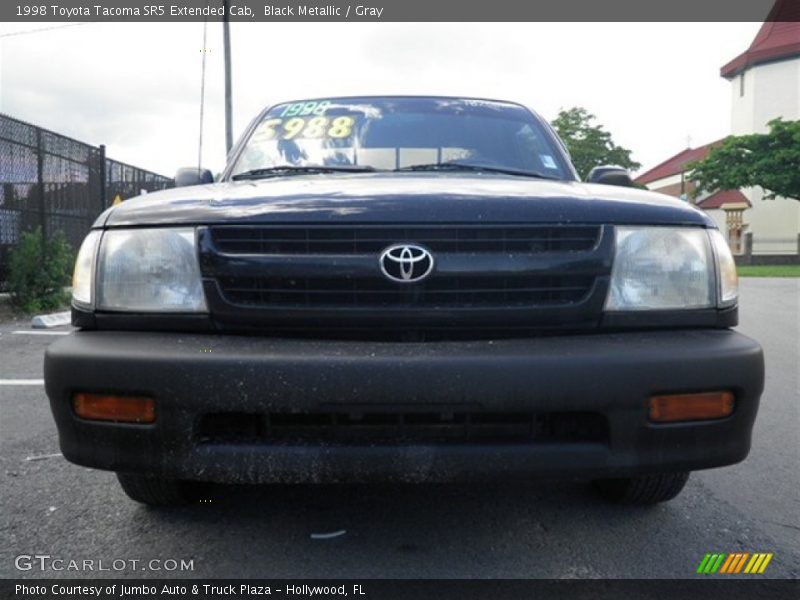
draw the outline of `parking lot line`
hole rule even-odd
[[[32,335],[36,336],[41,335],[69,335],[72,331],[31,331],[20,330],[11,332],[11,333],[15,335]]]
[[[0,379],[0,386],[26,386],[43,385],[45,380],[41,379]]]

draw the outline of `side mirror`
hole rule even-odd
[[[214,179],[210,170],[196,167],[186,167],[178,169],[174,179],[176,188],[177,187],[189,186],[213,183]]]
[[[586,182],[591,183],[629,187],[633,187],[633,182],[627,169],[617,166],[605,165],[592,168]]]

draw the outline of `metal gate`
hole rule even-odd
[[[105,157],[105,146],[96,147],[4,115],[0,114],[0,292],[7,288],[9,254],[24,232],[41,227],[46,238],[57,231],[62,231],[75,250],[95,219],[117,196],[126,199],[141,193],[164,189],[173,185],[172,179],[135,167]]]

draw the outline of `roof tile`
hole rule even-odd
[[[721,68],[721,77],[731,79],[749,67],[771,61],[791,58],[800,56],[800,0],[777,0],[764,23],[748,49],[744,52]]]
[[[697,203],[697,207],[705,210],[721,208],[724,204],[746,203],[748,207],[752,205],[747,198],[740,190],[724,190],[715,193]]]
[[[716,141],[694,149],[688,148],[682,151],[635,178],[635,182],[642,184],[647,184],[668,177],[679,174],[687,169],[684,167],[689,163],[696,160],[701,160],[707,156],[711,148],[721,144],[723,140]]]

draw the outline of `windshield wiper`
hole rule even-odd
[[[235,174],[231,178],[232,180],[253,179],[272,177],[295,174],[310,173],[358,172],[368,172],[375,171],[374,167],[359,165],[282,165],[278,166],[254,169]]]
[[[499,173],[511,175],[552,180],[557,180],[559,178],[533,171],[520,170],[482,165],[452,162],[446,162],[444,163],[416,164],[396,169],[393,171],[467,171],[482,172]]]

